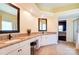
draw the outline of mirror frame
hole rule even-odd
[[[10,3],[4,3],[16,9],[17,11],[17,30],[8,30],[0,31],[0,34],[5,33],[16,33],[20,32],[20,8],[19,8],[14,5]]]
[[[47,31],[47,18],[38,18],[38,31]],[[45,20],[46,22],[46,30],[40,30],[40,22],[41,20]]]

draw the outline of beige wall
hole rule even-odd
[[[22,9],[20,11],[20,33],[25,33],[27,29],[29,29],[30,28],[32,32],[37,32],[38,31],[37,27],[38,29],[37,25],[38,25],[37,21],[39,21],[28,12]]]
[[[38,11],[37,13],[34,13],[35,11],[33,13],[28,11],[28,10],[25,9],[21,7],[20,10],[21,8],[20,13],[20,33],[25,33],[28,28],[29,28],[33,31],[31,32],[38,32],[38,18],[41,18],[42,15],[46,13],[42,11],[42,12],[38,10],[35,6],[32,6],[33,10],[34,10],[34,9]],[[58,34],[58,22],[57,15],[51,15],[53,16],[48,15],[50,16],[45,16],[46,19],[47,17],[47,31],[50,32],[57,32]],[[28,6],[27,7],[28,9]],[[31,10],[31,7],[30,8]],[[34,7],[34,8],[33,9],[33,7]],[[40,14],[40,12],[41,12],[41,13]]]
[[[52,15],[54,16],[48,17],[48,32],[57,32],[58,34],[58,19],[57,15]]]
[[[38,18],[40,17],[35,17],[33,16],[28,12],[24,10],[21,10],[20,15],[20,32],[22,33],[26,32],[26,31],[29,27],[32,31],[33,32],[38,32]],[[51,16],[53,17],[49,16],[47,18],[47,27],[48,25],[47,30],[49,32],[58,32],[58,20],[56,16]]]

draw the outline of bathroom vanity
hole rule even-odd
[[[31,43],[36,41],[37,44],[36,45],[35,49],[38,49],[42,46],[44,46],[52,44],[57,44],[58,38],[56,37],[59,37],[55,34],[51,33],[46,33],[48,34],[32,34],[29,36],[22,37],[18,37],[14,39],[7,41],[6,41],[2,43],[0,43],[0,54],[3,55],[31,55],[32,50],[31,49]]]

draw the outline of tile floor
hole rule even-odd
[[[75,45],[72,43],[65,42],[61,41],[60,40],[58,44],[54,44],[46,46],[41,47],[36,51],[35,55],[78,55],[79,53],[79,51],[75,49]]]

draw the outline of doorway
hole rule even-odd
[[[78,42],[78,38],[79,28],[79,18],[73,21],[73,42],[76,44]]]
[[[58,28],[59,26],[58,33],[58,40],[65,41],[66,41],[66,20],[61,20],[63,21],[58,21]]]

